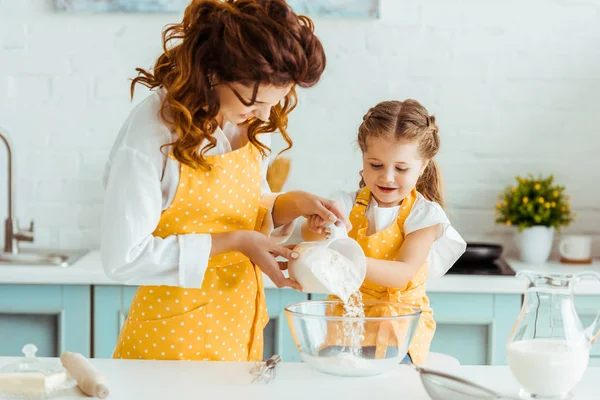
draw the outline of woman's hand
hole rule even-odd
[[[265,273],[278,288],[287,287],[291,287],[301,292],[302,288],[296,281],[285,277],[281,270],[287,269],[287,262],[278,263],[276,259],[279,256],[289,260],[297,258],[298,254],[292,250],[286,247],[278,245],[260,232],[244,230],[213,235],[213,245],[211,250],[211,254],[217,254],[229,251],[238,251],[245,255]]]
[[[279,195],[275,203],[273,210],[273,219],[276,226],[280,226],[290,222],[298,217],[303,216],[309,219],[315,215],[322,219],[324,225],[325,221],[336,224],[338,226],[344,225],[348,231],[352,228],[349,220],[337,202],[330,200],[302,191],[293,191]]]

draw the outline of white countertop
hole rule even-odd
[[[252,364],[244,363],[166,361],[119,360],[94,359],[93,364],[107,377],[111,400],[124,400],[137,399],[154,400],[175,399],[179,400],[218,399],[302,400],[361,399],[371,398],[394,399],[429,400],[416,371],[407,366],[399,366],[388,374],[367,378],[354,378],[338,377],[319,373],[303,363],[283,363],[277,367],[277,375],[270,385],[260,383],[250,384],[252,377],[249,373]],[[499,392],[517,397],[519,386],[507,367],[462,366],[452,373]],[[574,391],[576,400],[597,399],[600,368],[590,367]],[[73,389],[70,393],[54,399],[59,400],[86,398],[77,390]],[[15,361],[15,358],[0,358],[0,365]]]
[[[102,268],[98,251],[92,251],[69,267],[43,266],[10,265],[0,264],[0,284],[40,284],[95,285],[121,285],[105,276]],[[435,293],[478,293],[521,294],[526,290],[526,280],[517,278],[513,276],[456,275],[455,275],[450,274],[440,278],[433,278],[428,281],[428,292]],[[509,260],[509,264],[516,271],[528,269],[548,273],[574,273],[591,270],[600,273],[600,262],[585,266],[565,265],[554,261],[539,265],[532,265]],[[581,281],[577,286],[577,294],[583,294],[600,295],[600,282],[588,281]],[[275,285],[265,276],[265,287],[274,289]]]
[[[440,278],[433,278],[428,280],[427,285],[427,292],[434,293],[484,293],[507,294],[524,294],[528,287],[528,280],[524,278],[518,278],[514,276],[470,275],[458,275],[448,274]],[[562,264],[558,262],[549,262],[544,264],[536,265],[527,264],[519,261],[508,260],[509,264],[514,271],[522,271],[527,270],[548,273],[562,273],[575,274],[579,272],[590,271],[600,273],[600,263],[595,262],[594,264],[585,266],[575,266]],[[586,279],[578,283],[575,287],[576,294],[591,295],[600,295],[600,281]]]
[[[92,251],[68,267],[35,265],[16,265],[0,264],[0,284],[63,284],[86,285],[103,285],[120,284],[106,277],[101,264],[99,251]]]

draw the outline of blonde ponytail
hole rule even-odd
[[[417,182],[416,189],[428,200],[438,203],[443,207],[444,206],[443,199],[443,190],[440,170],[437,164],[434,160],[430,160],[422,175],[420,177]]]

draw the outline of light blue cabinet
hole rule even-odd
[[[137,287],[125,286],[94,286],[93,291],[94,307],[93,330],[94,334],[93,353],[95,358],[111,358],[121,327],[127,316],[129,308]],[[264,332],[265,342],[264,356],[268,357],[275,353],[280,355],[284,361],[297,361],[299,358],[288,327],[284,312],[284,306],[290,303],[307,299],[306,295],[292,290],[266,289],[266,296],[267,305],[270,321]]]
[[[0,285],[0,356],[20,356],[23,344],[35,343],[39,349],[38,356],[58,356],[66,350],[79,352],[87,356],[110,358],[137,287],[126,286],[33,285]],[[510,332],[520,310],[522,301],[522,295],[429,293],[437,328],[430,350],[455,356],[463,364],[506,365],[505,348]],[[265,331],[265,358],[274,353],[280,354],[285,361],[299,361],[299,356],[289,330],[284,311],[286,305],[294,302],[325,297],[315,295],[311,296],[288,289],[266,289],[266,298],[270,321]],[[583,324],[587,326],[593,321],[600,306],[600,296],[576,296],[576,306]],[[600,344],[596,344],[591,351],[590,365],[600,366]]]
[[[510,333],[520,311],[522,300],[522,295],[478,294],[451,294],[431,293],[429,297],[437,327],[431,347],[431,351],[447,354],[456,358],[464,365],[506,365],[505,349]]]
[[[26,343],[34,343],[38,348],[37,356],[52,357],[57,357],[64,351],[72,351],[81,353],[87,356],[91,356],[91,286],[67,285],[0,285],[0,356],[22,356],[21,349]]]
[[[300,361],[300,356],[297,350],[290,331],[284,309],[288,304],[309,299],[307,294],[288,289],[266,289],[266,295],[267,305],[270,321],[266,328],[264,333],[265,341],[264,357],[267,358],[274,354],[279,354],[283,361],[291,362]]]
[[[93,332],[93,356],[96,358],[112,358],[112,354],[117,342],[121,327],[126,319],[129,308],[137,287],[127,286],[94,286],[92,294],[94,307],[93,314],[92,328]]]

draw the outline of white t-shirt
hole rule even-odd
[[[104,174],[105,194],[101,241],[101,257],[106,274],[111,278],[129,285],[165,285],[195,288],[201,287],[210,254],[212,242],[210,234],[190,234],[172,235],[164,238],[152,236],[163,210],[169,207],[177,191],[180,171],[180,163],[168,155],[168,147],[161,150],[161,146],[174,142],[178,136],[171,132],[159,115],[164,89],[160,89],[153,92],[134,108],[123,125],[111,151]],[[208,151],[205,155],[217,155],[226,153],[241,147],[247,132],[236,125],[226,122],[222,128],[215,131],[214,136],[217,140],[216,147]],[[277,195],[271,192],[266,179],[268,159],[263,159],[262,164],[262,191],[261,206],[271,211]],[[280,234],[283,241],[291,226],[287,224],[272,235]],[[258,137],[268,147],[271,142],[271,134],[263,134]]]
[[[428,257],[429,277],[439,277],[444,275],[465,251],[466,243],[459,234],[451,225],[449,220],[441,206],[437,203],[425,199],[421,194],[417,192],[417,198],[404,224],[404,230],[406,235],[421,229],[439,224],[440,228],[437,238],[432,247]],[[373,197],[366,211],[368,222],[367,236],[386,229],[396,222],[400,206],[390,207],[379,207],[376,201]],[[345,214],[349,216],[356,200],[357,192],[346,192],[340,191],[333,194],[331,198],[340,204]]]

